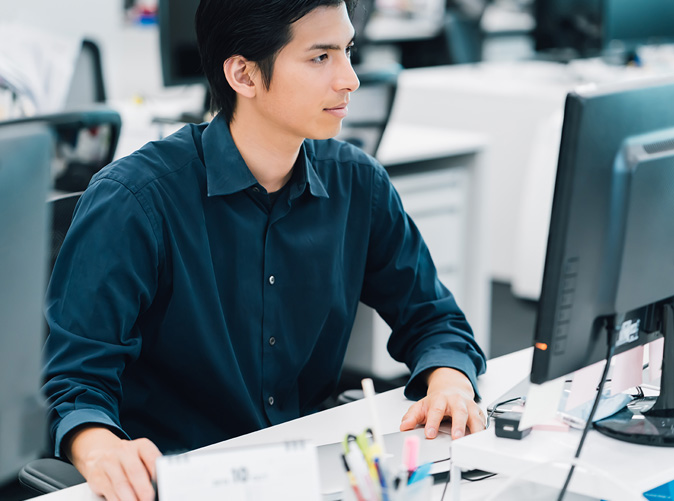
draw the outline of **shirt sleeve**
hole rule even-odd
[[[122,392],[120,377],[126,365],[139,357],[141,346],[141,339],[137,324],[138,316],[149,307],[156,292],[160,257],[156,225],[143,207],[143,199],[116,180],[105,178],[94,182],[80,198],[73,220],[56,262],[48,288],[45,306],[49,332],[44,351],[44,392],[49,405],[49,425],[57,456],[61,456],[61,442],[68,432],[83,424],[97,423],[107,427],[122,437],[126,437],[119,420],[119,408]]]
[[[374,176],[372,208],[373,212],[365,279],[361,297],[362,302],[374,308],[392,329],[388,344],[388,350],[393,358],[406,364],[412,373],[404,393],[408,398],[416,400],[425,396],[427,388],[423,373],[429,369],[440,367],[452,367],[462,372],[470,379],[477,397],[477,376],[485,372],[486,366],[485,355],[476,342],[470,326],[451,293],[438,279],[437,272],[425,242],[410,217],[405,213],[400,198],[383,167],[376,166]]]

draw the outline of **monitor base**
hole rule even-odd
[[[649,415],[648,412],[656,401],[656,397],[646,397],[642,399],[636,400],[617,413],[605,419],[593,423],[595,429],[603,434],[619,440],[637,444],[668,447],[674,447],[674,416],[659,416]]]

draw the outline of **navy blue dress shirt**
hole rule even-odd
[[[440,283],[427,248],[412,221],[408,218],[383,166],[353,146],[334,140],[304,142],[290,180],[274,202],[248,169],[231,136],[226,121],[219,115],[209,124],[187,126],[166,139],[149,144],[98,172],[81,198],[54,269],[47,294],[46,312],[50,331],[45,348],[45,392],[50,405],[50,427],[58,456],[63,436],[84,423],[100,423],[126,438],[149,437],[163,452],[197,448],[311,413],[336,387],[359,300],[375,308],[392,328],[388,351],[412,370],[405,394],[417,400],[427,391],[421,372],[444,365],[462,370],[474,384],[486,361],[451,293]]]

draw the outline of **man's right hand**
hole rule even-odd
[[[120,438],[107,428],[94,426],[80,429],[74,431],[65,451],[73,464],[85,478],[93,492],[104,497],[108,501],[154,501],[155,495],[152,480],[156,478],[155,461],[162,454],[151,441],[143,438],[131,441]]]

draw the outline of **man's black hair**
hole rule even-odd
[[[291,25],[319,6],[338,6],[345,3],[350,16],[358,0],[201,0],[195,19],[196,32],[203,70],[209,82],[211,95],[211,112],[222,112],[229,123],[232,119],[237,96],[225,78],[223,64],[227,59],[235,55],[239,55],[258,65],[266,89],[270,87],[275,59],[278,53],[291,39]]]

